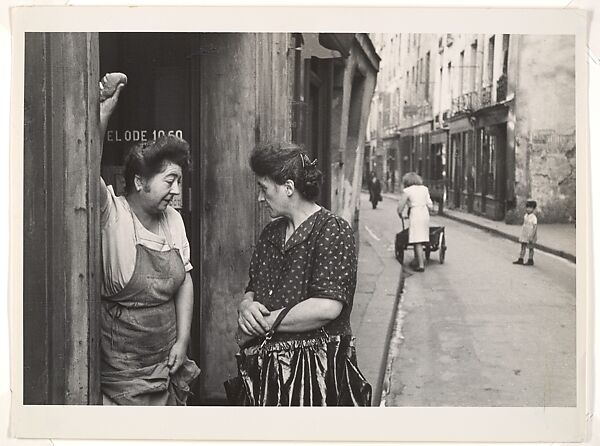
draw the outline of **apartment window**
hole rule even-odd
[[[394,100],[393,121],[393,125],[396,126],[399,124],[400,104],[400,88],[397,88],[394,93]]]
[[[424,89],[425,87],[424,93],[425,99],[428,103],[429,101],[430,93],[429,88],[430,90],[430,52],[427,52],[425,57],[424,78],[425,76],[424,83]]]
[[[404,99],[404,104],[408,104],[409,100],[410,100],[409,91],[409,71],[406,71],[404,83],[404,91],[403,95]]]
[[[415,103],[415,67],[412,67],[411,73],[410,76],[410,101],[411,105],[414,105]]]
[[[448,81],[450,96],[451,100],[453,97],[453,75],[452,64],[450,61],[448,64]]]
[[[441,116],[443,105],[443,101],[442,96],[444,91],[443,86],[443,65],[439,70],[438,94],[438,111],[440,112],[440,116]],[[441,123],[441,119],[437,121]]]
[[[487,71],[487,77],[488,85],[492,85],[493,81],[493,67],[494,63],[495,41],[495,36],[492,36],[489,40],[488,48]]]
[[[464,83],[465,63],[465,55],[464,50],[460,52],[460,58],[459,79],[459,95],[462,95],[464,92]]]
[[[502,73],[506,76],[507,75],[508,61],[509,38],[511,36],[508,34],[503,34],[503,41],[502,45],[503,59]]]
[[[470,91],[474,91],[477,90],[477,84],[476,80],[477,70],[477,40],[471,46],[470,69],[469,68],[470,76]]]
[[[422,82],[422,59],[417,60],[417,79],[416,86],[417,96],[420,103],[421,94]]]
[[[383,127],[387,129],[390,125],[390,93],[386,92],[384,93],[383,94]]]

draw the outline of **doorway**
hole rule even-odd
[[[123,72],[128,76],[128,84],[121,94],[118,106],[110,122],[105,136],[101,172],[106,184],[112,184],[117,195],[124,194],[123,163],[128,149],[136,143],[152,140],[164,135],[172,135],[185,139],[190,145],[193,166],[200,166],[200,158],[198,126],[192,126],[199,113],[197,88],[199,78],[194,66],[193,49],[201,35],[195,33],[99,33],[99,51],[100,73]],[[190,357],[198,362],[200,358],[200,344],[193,341],[201,338],[201,259],[200,255],[201,229],[192,200],[197,198],[200,187],[200,169],[195,169],[182,179],[182,194],[171,201],[171,206],[178,210],[183,218],[191,251],[191,262],[194,267],[191,271],[194,287],[194,310],[192,326],[192,340],[189,353]]]

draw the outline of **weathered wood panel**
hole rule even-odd
[[[65,317],[66,387],[65,404],[99,403],[99,362],[97,358],[99,351],[99,312],[95,310],[99,304],[100,290],[98,276],[100,271],[99,244],[100,227],[98,210],[96,205],[98,198],[98,176],[100,171],[98,117],[98,35],[79,33],[68,33],[54,38],[63,50],[57,66],[62,71],[63,81],[57,88],[64,88],[64,132],[60,140],[64,148],[64,166],[55,166],[56,170],[64,169],[64,193],[63,210],[65,251],[61,253],[65,262]],[[64,70],[64,61],[70,61],[70,67],[86,67],[85,71],[78,69]]]
[[[222,381],[237,373],[234,356],[237,349],[234,339],[237,323],[237,316],[234,299],[242,294],[246,285],[249,262],[257,235],[268,220],[268,215],[257,205],[255,179],[248,165],[250,152],[257,143],[289,138],[289,85],[287,75],[287,55],[288,37],[284,34],[205,34],[200,37],[200,45],[203,50],[199,63],[200,77],[200,129],[201,173],[200,216],[202,256],[201,312],[202,318],[201,367],[204,371],[200,390],[204,400],[222,400],[224,396]]]
[[[97,308],[99,293],[99,236],[98,211],[94,206],[97,200],[99,167],[98,108],[98,39],[96,34],[74,33],[33,34],[27,41],[29,55],[26,70],[25,164],[26,200],[24,262],[24,306],[29,309],[24,320],[25,402],[44,404],[80,404],[97,403],[100,397],[98,374],[98,315]],[[34,373],[41,373],[43,380],[29,381]],[[44,249],[40,261],[36,258],[40,245]]]
[[[202,157],[200,135],[201,103],[201,79],[202,49],[200,39],[200,35],[195,33],[191,36],[190,69],[190,135],[189,140],[192,158],[193,170],[189,182],[192,192],[189,197],[191,213],[190,217],[191,223],[187,228],[191,246],[191,261],[193,266],[192,275],[194,287],[194,303],[192,320],[190,350],[191,357],[196,361],[202,370],[203,375],[207,371],[203,360],[204,356],[204,349],[202,341],[204,324],[203,299],[203,270],[202,253],[204,249],[202,236],[203,228],[203,221],[202,217],[203,211],[201,197],[203,172],[202,165]],[[202,396],[198,390],[202,382],[202,378],[195,383],[193,390],[195,395],[189,403],[193,404],[200,401]]]
[[[291,109],[293,92],[290,80],[294,73],[293,60],[288,57],[288,49],[291,45],[291,35],[282,33],[274,34],[266,33],[254,34],[256,42],[256,77],[257,81],[256,94],[256,144],[281,141],[291,141]],[[262,229],[270,220],[269,215],[258,201],[255,187],[253,199],[256,204],[256,213],[255,230],[257,237]],[[246,159],[249,160],[249,151]]]
[[[46,113],[47,80],[46,63],[47,54],[46,35],[39,33],[27,33],[25,40],[25,51],[24,158],[24,169],[26,181],[24,181],[24,237],[23,256],[24,262],[23,305],[24,391],[23,400],[25,404],[43,404],[49,401],[50,382],[52,378],[50,371],[49,313],[52,305],[48,300],[49,275],[45,272],[48,264],[48,221],[47,208],[48,192],[46,175],[49,151],[47,135],[50,115]]]
[[[234,355],[236,351],[234,336],[236,329],[236,316],[234,298],[242,293],[245,286],[251,246],[254,240],[254,232],[251,226],[255,218],[253,178],[247,166],[247,153],[255,144],[256,98],[256,47],[254,39],[245,34],[205,34],[201,39],[202,46],[208,49],[202,59],[200,93],[201,97],[200,144],[202,153],[201,174],[203,186],[201,190],[202,262],[202,302],[203,326],[202,341],[203,397],[207,399],[220,398],[223,394],[222,380],[235,373]]]
[[[88,205],[87,218],[88,235],[87,248],[87,292],[88,301],[85,309],[87,313],[89,326],[88,335],[87,355],[89,365],[87,387],[88,404],[102,404],[102,399],[100,385],[100,319],[101,283],[102,277],[100,237],[101,228],[100,224],[99,189],[98,177],[100,173],[102,142],[98,124],[99,120],[99,102],[97,82],[100,78],[99,65],[99,38],[97,33],[86,33],[86,47],[87,77],[83,79],[87,106],[86,135],[87,156],[84,161],[87,166],[87,201]]]

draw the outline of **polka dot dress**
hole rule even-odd
[[[250,278],[246,291],[255,291],[255,300],[261,302],[270,310],[276,310],[310,298],[325,298],[337,300],[343,303],[344,307],[339,317],[324,327],[329,335],[351,335],[350,316],[356,284],[357,261],[353,231],[349,224],[341,218],[322,208],[303,222],[285,243],[287,220],[282,218],[273,221],[266,226],[260,237],[252,257],[249,273]],[[319,330],[305,333],[278,333],[277,338],[281,340],[298,339],[307,339],[318,336]]]

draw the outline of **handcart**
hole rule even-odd
[[[423,243],[426,259],[429,260],[431,252],[439,251],[439,260],[440,264],[443,264],[445,260],[445,254],[447,249],[445,231],[445,226],[430,226],[429,231],[429,243]],[[409,237],[408,233],[409,229],[405,225],[405,218],[401,215],[402,225],[402,231],[396,234],[395,245],[395,258],[402,264],[404,260],[404,252],[409,245],[408,241]]]

